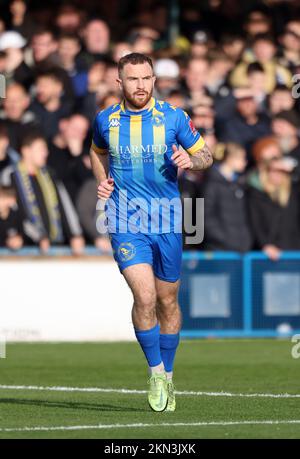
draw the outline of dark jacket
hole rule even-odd
[[[259,113],[257,123],[253,125],[248,125],[246,121],[238,112],[233,118],[229,119],[225,122],[221,131],[219,137],[222,142],[235,142],[244,146],[249,156],[251,153],[251,148],[253,144],[256,140],[260,138],[271,134],[270,126],[270,122],[269,118],[265,115]]]
[[[300,250],[300,198],[299,185],[293,184],[291,190],[290,198],[286,206],[282,206],[273,201],[266,192],[264,192],[252,179],[252,184],[248,189],[248,200],[250,221],[255,241],[255,245],[258,250],[269,244],[274,245],[283,250]]]
[[[217,166],[213,166],[207,174],[204,185],[204,207],[205,211],[204,218],[204,225],[205,229],[204,240],[204,246],[206,250],[236,251],[241,252],[246,252],[252,248],[252,237],[250,232],[248,219],[244,185],[238,180],[228,181],[220,172]]]

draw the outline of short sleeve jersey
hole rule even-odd
[[[194,126],[191,119],[185,111],[166,102],[152,98],[150,107],[137,112],[126,109],[124,103],[116,104],[98,113],[94,120],[92,149],[98,154],[109,154],[109,162],[110,176],[114,179],[115,189],[111,197],[108,211],[109,229],[113,226],[116,231],[130,219],[135,227],[133,217],[135,213],[136,223],[147,232],[161,233],[174,231],[174,227],[180,225],[181,213],[181,208],[171,204],[180,201],[177,179],[177,167],[171,159],[173,153],[172,145],[181,146],[191,155],[200,150],[204,145],[204,140]],[[113,210],[116,215],[116,225],[110,225],[112,214]],[[170,218],[166,222],[167,215],[170,211]]]

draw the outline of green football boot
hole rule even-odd
[[[168,380],[167,379],[167,383],[168,401],[166,411],[173,412],[174,412],[176,408],[175,391],[175,387],[173,383],[172,379]]]
[[[165,410],[168,402],[168,396],[166,374],[160,374],[156,373],[151,376],[148,383],[150,384],[148,395],[148,401],[150,406],[153,411],[157,412],[161,412]]]

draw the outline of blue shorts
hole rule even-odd
[[[111,233],[110,237],[113,250],[113,254],[121,272],[127,267],[135,264],[146,263],[151,265],[155,276],[160,279],[169,282],[175,282],[180,278],[182,255],[182,233],[176,233],[151,234],[135,233]]]

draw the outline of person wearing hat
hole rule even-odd
[[[199,30],[195,32],[191,45],[190,54],[192,58],[204,58],[207,56],[209,45],[209,36],[207,31],[203,30]]]
[[[154,65],[154,71],[156,75],[157,80],[156,81],[156,97],[159,98],[164,99],[170,94],[172,90],[178,89],[178,82],[180,71],[179,67],[175,60],[166,58],[162,58],[157,60]]]
[[[33,80],[32,72],[24,61],[24,48],[27,43],[25,39],[22,35],[15,31],[5,31],[0,37],[0,52],[5,52],[4,67],[4,76],[6,80],[6,84],[9,84],[11,82],[17,82],[23,84],[27,89],[30,87]]]

